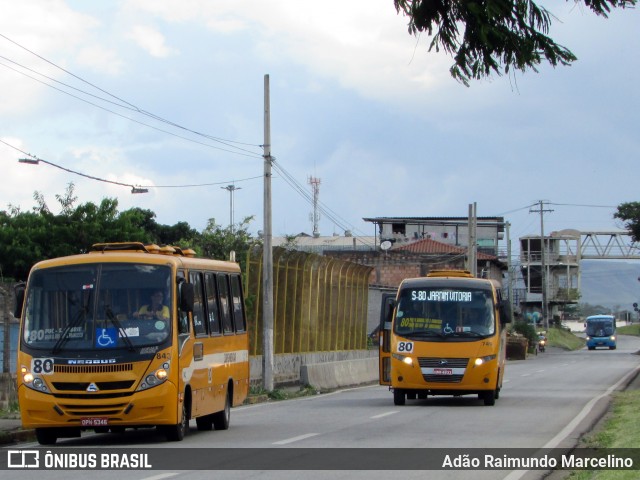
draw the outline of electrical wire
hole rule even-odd
[[[18,66],[73,90],[103,101],[131,110],[171,126],[225,145],[243,152],[251,153],[253,155],[257,155],[256,153],[234,145],[232,144],[248,146],[261,147],[257,144],[236,141],[225,139],[200,132],[183,126],[140,108],[133,104],[105,90],[56,64],[0,33],[1,37],[56,68],[99,91],[118,101],[116,102],[103,98],[51,78],[19,63],[5,57],[0,57]],[[118,115],[124,118],[160,131],[164,133],[168,133],[183,139],[204,145],[214,148],[219,148],[165,131],[156,127],[134,120],[88,101],[82,98],[65,91],[15,69],[5,64],[0,64],[3,66],[61,92],[111,113]],[[239,153],[232,150],[230,153]]]
[[[146,188],[186,188],[210,186],[221,185],[246,181],[262,178],[262,176],[258,176],[235,180],[230,180],[217,182],[196,184],[170,185],[136,185],[110,180],[76,171],[49,161],[43,159],[12,145],[1,139],[0,142],[1,143],[29,157],[36,162],[41,162],[70,173],[93,180],[116,185],[129,187],[133,189]]]

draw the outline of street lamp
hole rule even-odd
[[[133,194],[139,194],[148,193],[148,189],[144,188],[138,187],[133,186],[131,192]]]
[[[236,186],[232,184],[221,188],[226,190],[229,191],[230,195],[230,229],[232,233],[233,231],[234,219],[234,194],[235,190],[238,190],[242,188],[240,187],[236,187]]]
[[[35,158],[21,158],[20,160],[19,158],[19,163],[29,164],[33,164],[35,165],[39,164],[39,159]]]

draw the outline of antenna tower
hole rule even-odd
[[[318,224],[320,217],[319,209],[318,205],[319,199],[319,187],[321,182],[320,178],[309,176],[308,181],[312,188],[313,196],[313,211],[310,215],[310,219],[313,225],[313,236],[316,238],[320,236]]]

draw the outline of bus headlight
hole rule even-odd
[[[615,341],[616,339],[616,338],[613,334],[610,338],[611,341]]]
[[[479,357],[475,359],[474,364],[475,366],[479,366],[496,358],[495,354],[486,356],[482,357]]]
[[[412,365],[413,363],[413,359],[414,358],[395,353],[392,353],[392,357],[399,361],[400,361],[408,365]]]
[[[137,391],[142,391],[154,387],[163,383],[167,380],[169,371],[168,373],[169,364],[165,362],[161,367],[152,373],[148,374],[141,383],[137,389]]]
[[[41,378],[28,371],[29,370],[23,367],[20,372],[24,374],[22,378],[24,385],[29,388],[40,392],[49,393],[49,390],[47,386],[45,381]]]

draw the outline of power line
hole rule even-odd
[[[49,77],[19,63],[5,57],[0,57],[14,64],[43,77],[89,96],[114,105],[131,110],[154,119],[158,121],[174,127],[225,145],[231,148],[250,153],[255,156],[260,156],[256,153],[231,144],[259,147],[261,145],[225,139],[207,134],[188,128],[157,115],[142,109],[131,103],[103,89],[56,64],[16,42],[5,35],[0,34],[1,37],[67,74],[109,96],[117,100],[117,102],[106,99],[69,85]],[[61,92],[111,113],[118,115],[124,118],[146,126],[184,139],[190,141],[214,148],[219,148],[184,137],[172,133],[132,119],[95,104],[75,95],[53,86],[5,64],[0,63],[3,66]],[[238,154],[238,152],[232,150],[228,152]]]
[[[262,176],[258,176],[235,180],[227,180],[218,182],[195,184],[169,185],[135,185],[106,179],[83,173],[40,158],[0,139],[0,143],[1,143],[29,157],[34,161],[33,163],[41,162],[70,173],[93,180],[121,186],[131,187],[133,193],[144,193],[146,192],[133,191],[137,189],[160,188],[186,188],[212,186],[227,184],[231,182],[239,182],[262,178]]]
[[[617,209],[619,207],[617,206],[596,205],[578,204],[556,203],[551,202],[547,202],[549,205],[564,206],[580,207],[595,208],[613,208]]]

